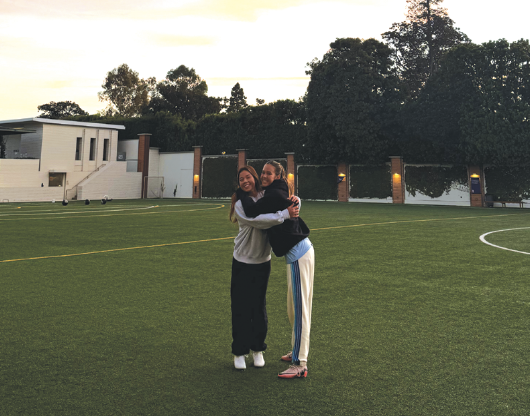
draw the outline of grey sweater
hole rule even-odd
[[[237,201],[234,207],[236,216],[239,226],[239,232],[234,242],[235,244],[233,257],[240,262],[250,264],[258,264],[266,262],[271,259],[271,247],[268,240],[266,229],[282,223],[289,218],[289,213],[287,209],[271,214],[263,214],[253,218],[246,217],[241,201]],[[263,193],[261,193],[253,200],[257,200],[262,197]]]

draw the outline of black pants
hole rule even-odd
[[[232,353],[238,356],[248,354],[250,350],[257,351],[264,351],[268,346],[264,343],[267,333],[268,325],[268,321],[266,309],[266,294],[271,267],[271,261],[259,264],[252,264],[242,263],[233,259],[232,269],[231,288],[232,334],[233,339],[232,348]]]

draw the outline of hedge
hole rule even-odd
[[[237,179],[237,172],[238,160],[237,156],[225,156],[221,157],[206,157],[203,159],[202,174],[202,197],[207,198],[230,198],[238,186]]]
[[[450,191],[454,187],[459,185],[468,186],[467,170],[467,166],[454,166],[450,167],[438,166],[415,166],[407,165],[405,169],[405,176],[406,190],[414,197],[417,191],[432,198],[437,198]]]
[[[392,196],[391,171],[390,165],[371,166],[362,166],[350,165],[350,198],[368,198],[385,199]]]
[[[306,199],[311,200],[337,200],[338,196],[337,183],[338,171],[336,166],[299,166],[298,171],[298,195],[302,200]]]
[[[530,199],[530,167],[487,167],[483,170],[485,171],[486,189],[487,195],[492,195],[494,200],[507,201],[520,201],[524,199]]]

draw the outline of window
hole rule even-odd
[[[76,141],[76,147],[75,160],[81,160],[82,148],[82,138],[80,137],[78,137]]]
[[[89,160],[91,161],[95,160],[96,150],[96,138],[91,138],[90,141],[90,151]]]
[[[104,161],[108,161],[109,159],[109,146],[110,140],[108,139],[104,139],[103,155],[103,159]]]
[[[49,175],[49,186],[52,187],[62,187],[63,185],[65,173],[54,173],[50,172]]]

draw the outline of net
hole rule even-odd
[[[164,177],[157,177],[149,176],[145,178],[146,183],[145,187],[146,193],[145,191],[146,198],[163,198],[164,188],[165,190],[164,181]]]

